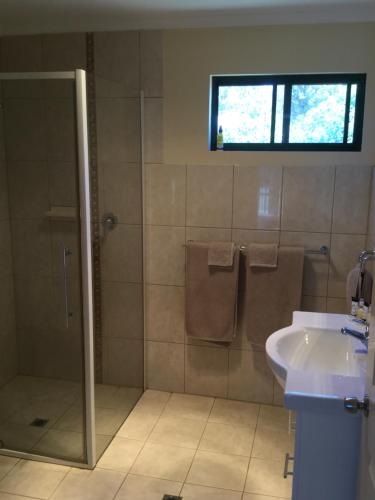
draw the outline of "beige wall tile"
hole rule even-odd
[[[147,226],[146,251],[147,270],[146,272],[147,282],[151,284],[161,284],[182,286],[185,282],[185,227],[151,226]]]
[[[308,254],[306,252],[304,261],[303,278],[303,295],[320,296],[326,295],[327,291],[328,276],[329,260],[329,256]],[[306,249],[318,249],[323,245],[330,247],[330,235],[323,233],[286,232],[282,230],[280,240],[280,245],[285,246],[300,246]]]
[[[147,442],[169,445],[180,446],[186,448],[196,449],[202,436],[206,423],[203,421],[199,421],[191,419],[185,419],[163,415],[156,424]]]
[[[2,322],[0,330],[1,334],[15,334],[15,303],[14,290],[13,277],[9,275],[2,277],[2,284],[0,292],[0,311]]]
[[[9,190],[9,202],[12,219],[20,219],[43,218],[49,207],[47,164],[44,162],[29,162],[8,162],[8,168]]]
[[[7,174],[7,170],[5,161],[0,157],[0,220],[4,220],[9,218],[8,190]],[[0,149],[3,142],[3,139],[0,135]],[[1,126],[1,113],[0,115],[0,128]],[[0,154],[1,156],[1,151]]]
[[[9,220],[1,220],[0,223],[0,277],[11,276],[13,273],[12,258],[11,235],[11,228]]]
[[[187,392],[195,394],[223,397],[227,397],[228,373],[228,350],[224,349],[216,349],[212,347],[203,347],[190,345],[186,347],[186,363],[185,368],[186,376],[185,383]]]
[[[131,387],[143,387],[143,340],[133,339],[105,338],[103,345],[103,383],[110,384],[121,385]]]
[[[81,500],[112,500],[119,488],[125,477],[125,473],[114,471],[97,469],[91,471],[87,470],[72,469],[66,477],[61,483],[51,498],[54,500],[65,500],[68,498],[78,498]]]
[[[292,480],[290,476],[286,479],[283,478],[283,462],[268,460],[264,460],[252,458],[250,464],[245,487],[245,492],[254,493],[262,495],[267,495],[276,496],[283,498],[290,498],[292,489]]]
[[[97,119],[98,141],[98,157],[101,162],[113,163],[120,162],[139,162],[140,158],[140,109],[139,99],[133,98],[109,99],[103,99],[97,99]]]
[[[226,166],[189,165],[187,171],[187,226],[230,228],[232,223],[232,201],[233,179],[233,166]]]
[[[325,296],[323,297],[317,297],[304,295],[303,297],[302,295],[302,302],[301,307],[303,311],[316,312],[326,312],[327,310],[327,300]]]
[[[142,186],[141,169],[138,164],[126,164],[117,162],[115,163],[108,163],[102,164],[104,201],[103,206],[104,212],[113,213],[117,216],[120,223],[131,224],[142,224]]]
[[[46,129],[46,135],[47,155],[49,160],[60,161],[74,162],[77,156],[76,143],[75,112],[74,99],[45,99]]]
[[[78,69],[86,69],[86,33],[64,33],[62,34],[54,34],[42,35],[42,45],[43,71],[70,71]]]
[[[350,313],[350,311],[348,307],[346,299],[340,298],[333,298],[327,297],[327,312],[329,313],[346,314]]]
[[[208,418],[214,402],[214,398],[185,394],[172,394],[165,408],[164,414],[168,416],[173,416],[197,420],[202,420],[206,421]]]
[[[373,235],[375,234],[375,167],[372,167],[372,179],[371,183],[370,200],[369,218],[368,225],[368,231],[367,229],[368,234]]]
[[[144,92],[146,97],[163,97],[163,66],[164,50],[163,41],[164,35],[162,31],[150,30],[140,32],[140,46],[141,68],[141,87]]]
[[[17,322],[17,328],[29,328],[39,330],[46,330],[51,324],[51,314],[50,307],[46,308],[46,304],[50,305],[53,300],[53,288],[52,279],[48,277],[34,276],[33,278],[23,277],[16,278],[14,282],[15,290],[15,299],[17,314],[16,320]]]
[[[138,457],[131,470],[132,473],[170,480],[177,481],[184,481],[188,472],[194,456],[195,450],[173,446],[151,443],[147,443]]]
[[[208,487],[190,484],[184,484],[181,494],[185,500],[200,500],[203,498],[206,500],[241,500],[242,496],[241,492],[236,492],[227,490]]]
[[[346,294],[346,280],[348,272],[355,267],[358,262],[358,257],[361,251],[364,250],[366,239],[365,235],[356,235],[334,234],[333,233],[331,242],[330,263],[328,287],[328,296],[345,298]]]
[[[231,233],[231,229],[227,228],[216,228],[186,227],[186,241],[232,241]]]
[[[234,190],[233,213],[233,226],[237,228],[258,229],[269,229],[276,230],[280,228],[280,209],[282,177],[282,167],[243,167],[235,166],[234,171]]]
[[[77,179],[78,171],[75,162],[48,161],[48,166],[49,201],[51,206],[78,206],[78,183]]]
[[[186,217],[185,210],[186,169],[185,165],[147,165],[145,170],[146,194],[147,199],[146,220],[146,224],[184,226]]]
[[[248,245],[251,243],[279,243],[280,235],[280,231],[253,230],[238,229],[232,229],[232,240],[241,245]]]
[[[330,232],[331,225],[334,185],[334,175],[335,171],[334,167],[328,166],[302,168],[298,167],[284,167],[282,211],[281,224],[282,230],[297,231],[324,232]]]
[[[250,456],[254,438],[255,430],[247,426],[240,426],[233,424],[223,424],[211,422],[208,422],[199,445],[200,450],[246,456]]]
[[[142,285],[137,283],[107,282],[102,281],[102,310],[103,336],[108,337],[114,337],[132,339],[143,339],[143,294]]]
[[[137,500],[160,500],[166,493],[172,495],[179,495],[182,485],[182,483],[154,478],[129,474],[120,489],[116,496],[116,500],[126,500],[130,499]]]
[[[32,275],[47,276],[51,276],[51,243],[49,227],[49,223],[44,219],[35,219],[33,220],[18,220],[13,222],[12,227],[12,240],[14,272],[17,276],[29,277]]]
[[[264,403],[272,403],[273,397],[273,378],[272,373],[268,367],[265,357],[265,353],[261,352],[249,351],[230,350],[229,355],[229,381],[228,398]]]
[[[6,137],[7,161],[36,161],[45,160],[47,155],[46,142],[46,128],[44,106],[44,101],[36,99],[11,99],[5,101],[4,105],[5,111],[5,129]]]
[[[18,357],[17,340],[15,330],[9,333],[3,332],[0,335],[0,361],[1,365],[0,370],[0,385],[2,386],[6,384],[12,380],[18,373]],[[2,477],[1,468],[1,463],[0,466],[0,478]],[[4,420],[0,416],[0,421]]]
[[[180,392],[184,392],[184,345],[160,342],[156,342],[148,341],[146,345],[146,356],[148,369],[147,372],[147,387],[149,388],[169,391]]]
[[[163,161],[163,99],[159,98],[145,98],[144,105],[144,159],[146,163],[162,163]]]
[[[102,267],[102,278],[106,281],[120,281],[141,283],[142,279],[142,231],[141,226],[135,225],[118,224],[113,231],[108,231],[102,241],[102,257],[101,261]]]
[[[147,285],[147,338],[150,340],[156,340],[170,342],[184,343],[185,333],[185,291],[184,287],[167,286],[157,285]]]
[[[230,489],[228,490],[242,491],[245,481],[249,459],[247,457],[218,453],[214,453],[198,450],[193,462],[187,478],[187,483],[194,483],[200,485],[212,487]]]
[[[42,71],[42,37],[39,35],[30,35],[28,36],[12,36],[2,37],[1,44],[1,68],[3,72],[15,72],[38,71]]]
[[[283,407],[284,405],[284,390],[280,385],[276,379],[274,379],[274,391],[273,404],[279,406]]]
[[[370,191],[372,176],[372,168],[355,165],[350,166],[341,166],[336,168],[335,187],[334,199],[332,232],[336,233],[365,234],[368,226],[368,217],[370,197]]]
[[[140,69],[139,54],[139,33],[136,31],[120,32],[95,32],[94,37],[95,63],[96,87],[96,93],[98,97],[139,97],[139,73]]]

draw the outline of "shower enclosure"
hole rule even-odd
[[[95,380],[94,352],[92,242],[91,204],[86,85],[86,73],[82,69],[70,72],[0,73],[0,273],[2,285],[0,296],[0,454],[92,468],[143,391],[143,387],[123,387],[104,384],[105,380]],[[97,416],[95,425],[95,405]]]

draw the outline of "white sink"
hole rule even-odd
[[[294,312],[292,325],[276,332],[269,337],[266,344],[266,351],[269,364],[276,378],[286,392],[305,396],[340,397],[346,383],[346,387],[353,387],[357,381],[360,386],[364,381],[366,366],[366,348],[359,339],[340,333],[343,326],[362,331],[365,328],[346,315]]]

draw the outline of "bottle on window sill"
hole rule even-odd
[[[222,126],[220,126],[218,131],[217,138],[217,150],[222,150],[224,149],[223,132]]]

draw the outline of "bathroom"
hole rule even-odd
[[[298,311],[348,315],[346,280],[362,251],[375,249],[375,198],[374,85],[375,11],[371,2],[291,2],[272,8],[265,2],[222,2],[223,10],[208,0],[179,12],[160,0],[154,10],[143,0],[144,12],[132,2],[96,2],[95,7],[84,1],[68,6],[61,0],[48,9],[43,1],[0,3],[0,270],[2,281],[0,304],[3,326],[0,330],[0,499],[155,500],[166,498],[233,500],[319,500],[292,492],[291,462],[295,444],[294,416],[286,402],[283,389],[272,370],[263,345],[254,345],[248,331],[245,249],[253,243],[304,249]],[[209,142],[211,75],[303,75],[366,74],[363,126],[360,148],[316,150],[310,146],[299,150],[215,150]],[[236,323],[231,341],[223,343],[188,336],[185,325],[188,278],[186,260],[190,242],[233,242],[244,249],[239,260]],[[373,438],[370,431],[356,451],[362,491],[344,499],[370,500],[371,467],[366,465],[366,448]],[[263,303],[260,312],[270,318],[277,317],[273,303]],[[354,416],[356,430],[364,417],[347,413],[340,400],[345,421]]]

